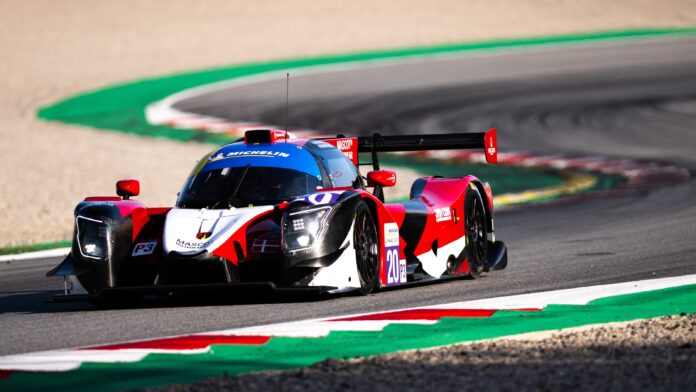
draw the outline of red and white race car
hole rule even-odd
[[[250,289],[333,292],[354,291],[366,295],[380,288],[464,276],[477,277],[484,271],[506,268],[507,247],[494,236],[492,192],[489,185],[470,175],[459,178],[423,177],[412,183],[409,202],[384,203],[383,188],[396,185],[396,173],[379,169],[378,152],[465,149],[483,149],[488,162],[497,162],[496,130],[481,133],[399,136],[343,137],[315,139],[292,138],[283,130],[251,130],[239,141],[216,148],[198,163],[183,186],[174,208],[149,208],[131,198],[139,194],[138,180],[122,180],[117,183],[117,196],[89,197],[77,205],[71,254],[47,275],[66,277],[66,293],[55,298],[60,301],[81,300],[98,301],[107,298],[140,298],[145,295]],[[359,153],[371,154],[370,163],[360,164]],[[373,170],[361,177],[359,167],[370,164]]]

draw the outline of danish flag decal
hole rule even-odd
[[[488,163],[497,163],[497,140],[496,129],[494,128],[486,132],[484,136],[484,150],[486,159]]]

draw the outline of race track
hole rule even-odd
[[[635,158],[674,163],[696,171],[696,38],[683,38],[469,55],[465,57],[376,64],[368,67],[292,76],[289,126],[327,130],[378,130],[384,133],[479,131],[498,126],[500,150],[522,149],[547,154],[577,154]],[[319,301],[247,300],[226,304],[177,304],[150,302],[142,309],[100,310],[85,304],[52,304],[44,302],[63,285],[60,279],[44,279],[43,274],[60,260],[37,260],[0,264],[0,330],[3,336],[0,355],[162,336],[368,311],[417,306],[546,290],[696,273],[696,179],[676,184],[668,184],[604,197],[570,201],[499,213],[496,222],[497,237],[507,243],[510,253],[508,268],[474,281],[464,280],[382,292],[368,297],[342,297]],[[285,84],[283,79],[231,87],[180,102],[177,107],[189,111],[240,120],[282,124],[284,117]]]

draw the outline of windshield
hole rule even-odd
[[[231,207],[247,207],[251,205],[270,205],[292,200],[298,197],[314,192],[322,184],[319,177],[303,172],[287,168],[247,166],[227,167],[200,172],[188,180],[178,198],[177,207],[196,209],[200,208],[215,209],[225,209]]]

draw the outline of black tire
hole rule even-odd
[[[355,211],[353,241],[360,284],[359,294],[364,295],[368,295],[378,286],[379,278],[379,239],[372,213],[365,203],[361,201],[358,205]]]
[[[467,241],[467,261],[469,269],[469,276],[474,279],[479,277],[484,269],[487,259],[487,250],[488,246],[487,233],[487,220],[485,210],[481,196],[476,187],[470,184],[466,191],[464,212],[465,228],[465,233]]]

